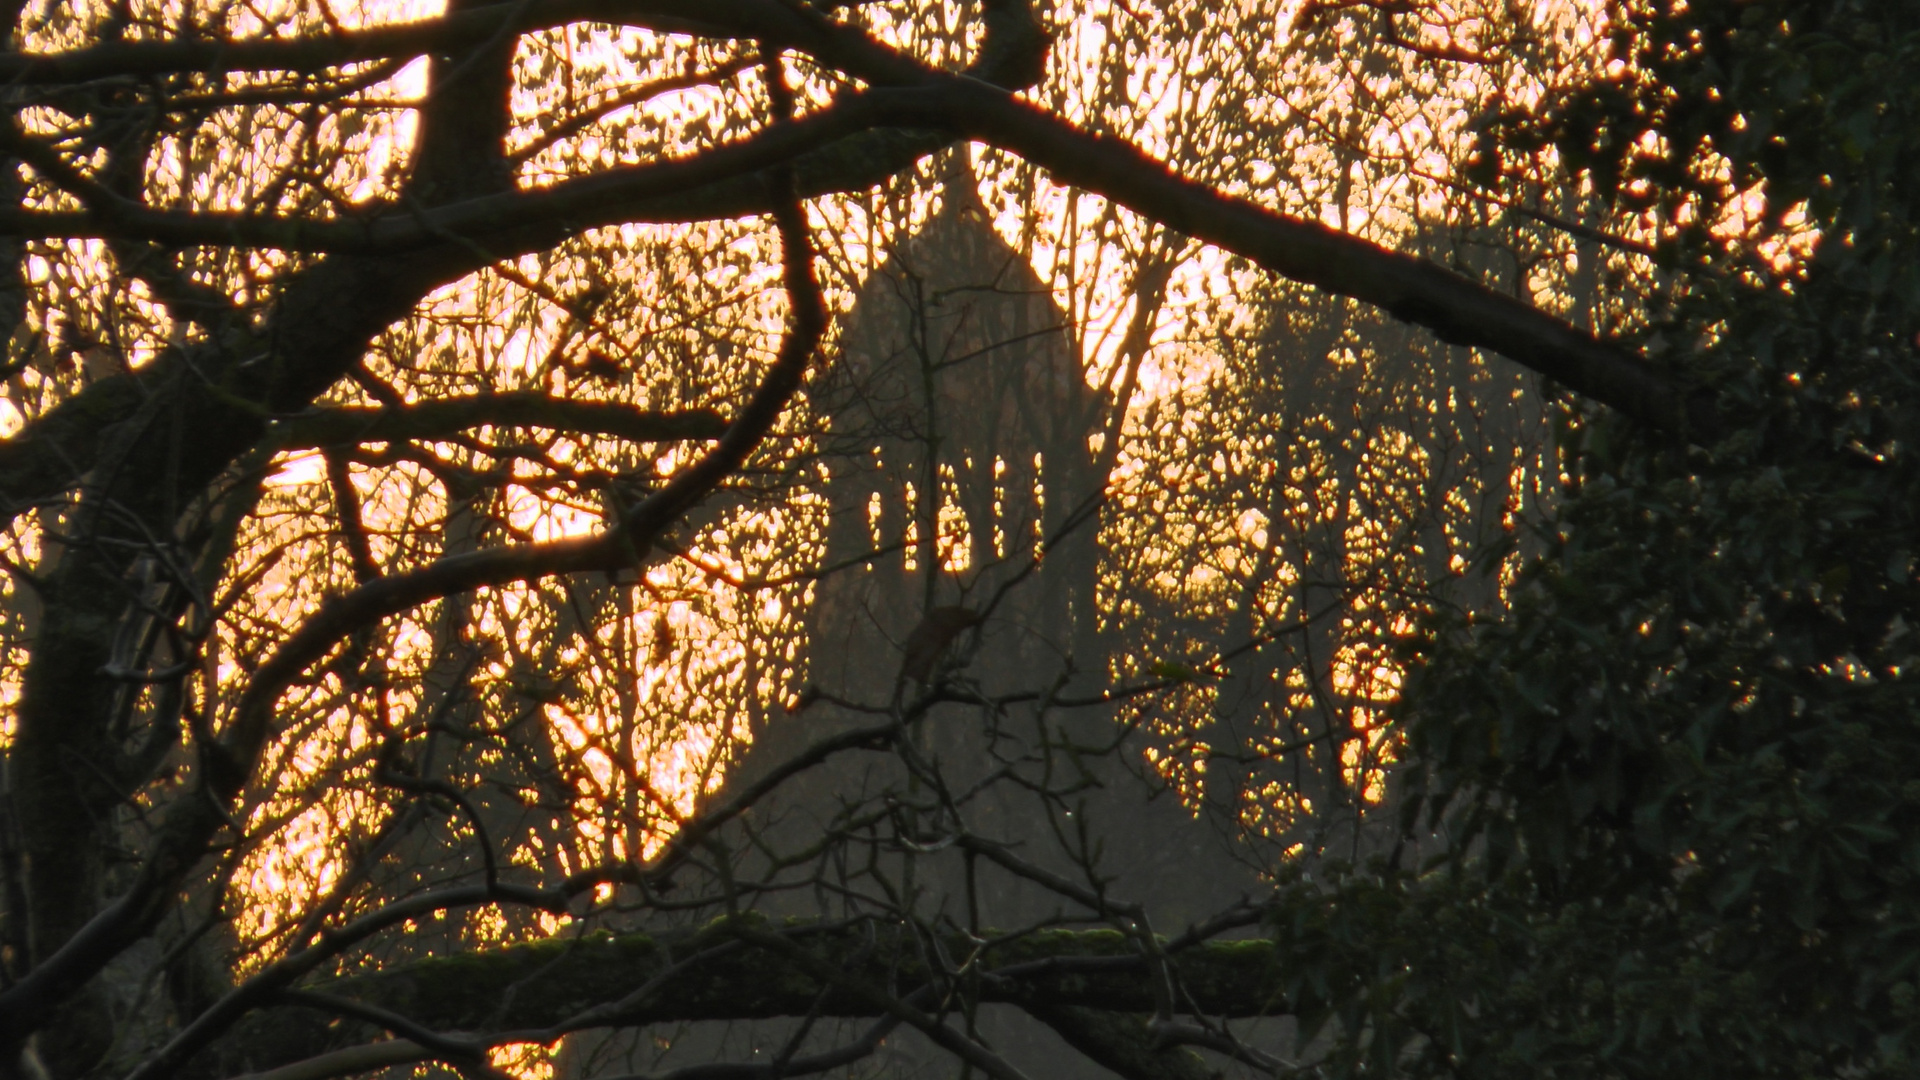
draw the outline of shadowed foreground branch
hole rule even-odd
[[[807,1016],[868,1017],[880,1015],[869,997],[823,981],[780,951],[753,944],[747,937],[774,932],[847,978],[900,995],[952,982],[955,972],[929,968],[927,956],[968,957],[982,944],[962,934],[944,933],[936,950],[922,929],[903,924],[770,924],[758,918],[736,923],[723,921],[691,934],[567,938],[403,965],[373,975],[318,984],[317,992],[402,1015],[422,1028],[491,1042],[549,1041],[570,1030],[686,1021]],[[1155,1010],[1146,961],[1128,936],[1105,930],[1037,932],[986,946],[974,961],[980,1002],[1134,1016]],[[1270,940],[1202,942],[1172,954],[1177,979],[1193,1008],[1212,1017],[1244,1018],[1284,1012],[1284,975]],[[216,1051],[224,1072],[268,1068],[377,1036],[369,1025],[340,1025],[307,1009],[276,1009],[248,1019]]]

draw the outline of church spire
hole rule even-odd
[[[990,218],[979,194],[979,181],[972,158],[972,143],[962,142],[939,151],[936,160],[936,175],[940,183],[941,201],[940,215],[966,217],[984,221]]]

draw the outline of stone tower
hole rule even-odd
[[[1039,695],[1082,696],[1106,686],[1107,659],[1097,616],[1097,476],[1088,438],[1109,420],[1111,405],[1085,379],[1069,318],[1028,264],[993,228],[962,150],[947,158],[941,206],[921,230],[894,250],[863,286],[842,328],[843,354],[821,399],[830,418],[827,491],[834,514],[809,622],[808,679],[827,696],[797,715],[768,716],[735,776],[748,781],[822,737],[880,720],[902,685],[902,647],[929,610],[957,604],[988,616],[976,634],[964,635],[955,677],[986,695],[1029,694],[1008,708],[940,705],[913,729],[914,748],[957,789],[970,788],[1015,758],[1079,780],[1072,826],[1090,818],[1101,850],[1100,868],[1121,895],[1165,906],[1180,921],[1197,916],[1227,888],[1229,901],[1252,877],[1207,845],[1209,834],[1171,795],[1149,800],[1137,750],[1090,753],[1059,749],[1110,746],[1118,733],[1111,707],[1035,708]],[[793,781],[756,816],[790,848],[803,847],[847,805],[883,790],[912,791],[898,762],[853,754]],[[1005,840],[1066,875],[1079,872],[1029,788],[1003,782],[968,802],[966,827],[977,835]],[[976,890],[971,916],[1002,927],[1030,921],[1058,908],[1059,898],[1007,882]],[[919,873],[932,903],[957,918],[958,859],[925,859]]]
[[[899,669],[899,645],[929,607],[957,604],[988,613],[983,649],[969,673],[992,687],[1051,675],[1070,661],[1088,671],[1100,668],[1093,635],[1094,522],[1069,525],[1097,489],[1086,438],[1106,417],[1105,402],[1083,379],[1067,317],[1026,261],[992,229],[963,149],[950,152],[941,207],[923,229],[893,252],[865,283],[843,329],[844,358],[830,391],[834,461],[828,492],[835,511],[826,557],[828,567],[869,561],[821,582],[812,619],[811,676],[821,687],[849,697],[885,700]],[[1047,543],[1044,566],[1033,564]]]

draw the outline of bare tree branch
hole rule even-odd
[[[462,1041],[552,1040],[577,1015],[592,1011],[592,1027],[634,1027],[685,1020],[818,1015],[853,1017],[887,1015],[889,1006],[865,987],[926,984],[941,977],[905,927],[859,923],[788,923],[776,930],[758,916],[746,915],[684,935],[599,937],[511,946],[469,955],[396,965],[374,974],[314,984],[315,991],[401,1016],[425,1030],[462,1033]],[[1122,935],[1106,930],[1055,930],[1009,937],[985,947],[978,986],[981,1001],[1035,1007],[1036,1002],[1112,1015],[1148,1034],[1139,1017],[1154,1011],[1153,995],[1142,978],[1147,962]],[[1239,1018],[1284,1014],[1286,970],[1272,941],[1201,941],[1171,952],[1171,962],[1195,1007],[1212,1016]],[[300,1031],[301,1026],[263,1015],[246,1020],[233,1034],[237,1050]],[[980,946],[958,934],[945,944],[954,955],[969,955]],[[306,1041],[284,1052],[312,1054],[333,1048]],[[837,969],[826,958],[859,960]],[[714,944],[741,941],[737,949],[715,950]],[[623,1001],[619,1010],[596,1008],[610,1001]],[[674,959],[699,956],[697,964]]]
[[[216,745],[203,747],[201,793],[178,804],[127,892],[17,984],[0,993],[0,1044],[24,1038],[50,1009],[156,923],[169,907],[178,882],[200,858],[213,834],[229,823],[224,804],[242,790],[272,730],[273,708],[281,693],[309,666],[357,627],[426,601],[481,586],[574,571],[632,566],[655,534],[666,529],[740,467],[776,421],[800,385],[828,318],[812,267],[812,249],[798,202],[782,201],[774,213],[783,241],[784,278],[790,302],[788,331],[777,357],[755,392],[710,451],[623,517],[619,526],[599,536],[468,553],[447,558],[423,570],[381,578],[325,604],[259,669],[237,706],[234,720]]]
[[[749,139],[678,161],[630,167],[539,190],[487,196],[416,215],[376,217],[362,222],[320,222],[160,211],[116,205],[85,213],[0,212],[0,229],[31,235],[135,235],[170,243],[237,243],[366,253],[410,249],[452,234],[467,237],[489,258],[502,258],[551,243],[556,228],[567,232],[620,221],[652,220],[643,205],[782,163],[874,127],[941,128],[991,143],[1048,169],[1058,180],[1100,194],[1177,230],[1239,255],[1281,276],[1380,307],[1399,318],[1426,327],[1449,344],[1486,347],[1656,428],[1710,438],[1720,425],[1710,402],[1688,397],[1645,361],[1531,305],[1428,261],[1393,251],[1320,224],[1278,213],[1187,179],[1125,141],[1086,131],[984,82],[921,68],[917,87],[853,94],[804,119],[775,124]],[[881,71],[897,77],[896,64]]]
[[[189,72],[284,71],[315,72],[346,65],[480,45],[503,33],[527,33],[584,20],[612,22],[667,32],[729,37],[740,36],[712,18],[715,10],[706,5],[673,0],[557,0],[537,5],[502,3],[454,12],[437,18],[357,30],[279,38],[117,41],[56,53],[15,53],[0,55],[0,79],[14,85],[54,86],[123,77]]]
[[[317,407],[285,421],[284,445],[289,449],[331,447],[415,439],[436,440],[479,426],[542,428],[647,442],[717,439],[728,427],[723,417],[708,408],[659,413],[618,403],[552,397],[538,392],[526,391],[417,401],[397,408]]]

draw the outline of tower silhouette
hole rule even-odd
[[[963,148],[943,161],[941,204],[923,228],[897,246],[865,282],[841,328],[842,354],[818,398],[828,419],[827,483],[832,519],[808,624],[808,679],[825,697],[796,715],[764,716],[734,777],[750,781],[820,738],[885,717],[889,705],[920,686],[903,678],[905,651],[929,618],[961,606],[986,618],[959,634],[946,678],[987,698],[1016,697],[1012,705],[943,704],[912,726],[913,752],[936,766],[951,791],[978,790],[962,810],[967,831],[1015,845],[1059,872],[1083,872],[1091,852],[1070,853],[1044,821],[1050,812],[1093,827],[1100,872],[1139,900],[1164,903],[1180,921],[1200,916],[1204,906],[1252,886],[1252,875],[1223,855],[1174,796],[1148,799],[1154,780],[1135,749],[1114,747],[1120,732],[1109,706],[1041,706],[1047,698],[1086,697],[1108,685],[1107,657],[1096,600],[1099,565],[1097,502],[1101,484],[1087,440],[1110,419],[1112,405],[1086,381],[1069,318],[1025,259],[994,231]],[[758,826],[793,849],[831,829],[838,813],[881,791],[912,791],[898,761],[854,754],[801,776],[756,813]],[[1046,916],[1061,900],[1011,882],[962,884],[956,860],[926,860],[919,872],[930,906],[1005,926]],[[1020,783],[985,784],[1012,768],[1073,791],[1047,805]]]
[[[813,608],[810,674],[815,683],[840,695],[884,698],[899,670],[901,645],[929,609],[958,603],[990,615],[972,674],[993,686],[1049,675],[1069,662],[1098,668],[1093,632],[1094,529],[1068,527],[1096,491],[1086,439],[1108,413],[1106,403],[1083,379],[1067,317],[1023,257],[994,232],[962,147],[946,157],[940,207],[924,228],[893,251],[864,284],[842,330],[844,355],[825,393],[831,417],[832,470],[827,489],[834,512],[824,563],[830,567],[865,565],[822,579]],[[1047,543],[1045,565],[1033,565]]]

